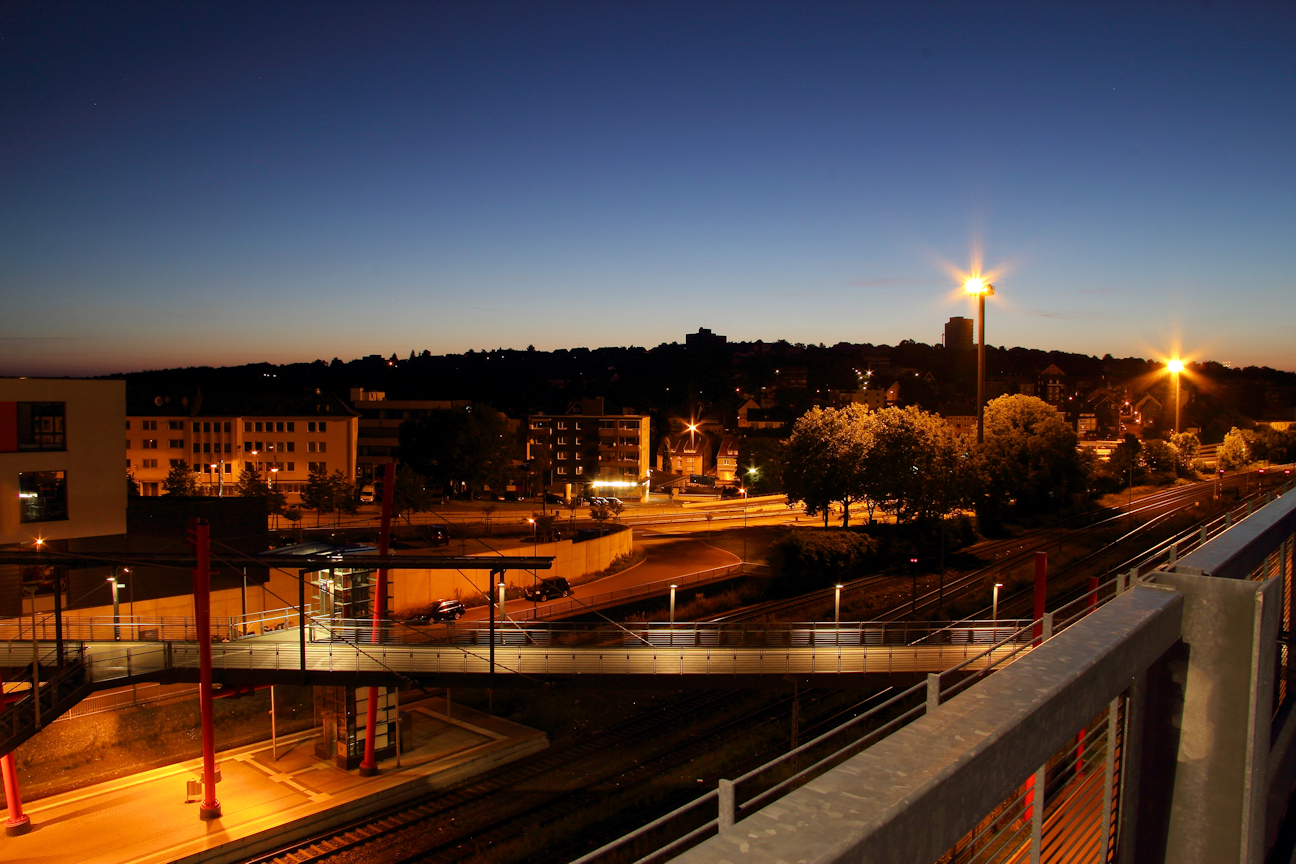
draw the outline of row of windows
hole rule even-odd
[[[158,430],[158,420],[141,420],[139,428],[143,431],[154,431]],[[169,420],[167,428],[172,431],[182,431],[184,427],[183,421],[177,420]],[[132,420],[125,420],[125,428],[129,431],[132,427]],[[229,424],[225,424],[227,432]],[[198,431],[196,427],[194,431]]]
[[[534,430],[546,430],[550,428],[550,423],[554,423],[554,428],[561,430],[573,429],[578,431],[584,428],[581,421],[538,419],[531,421],[530,428]],[[618,429],[630,431],[638,431],[642,427],[638,420],[599,420],[597,429],[613,430]]]
[[[243,446],[244,453],[273,452],[295,452],[295,441],[276,442],[244,441]],[[327,452],[327,442],[322,441],[318,442],[308,441],[306,445],[306,453]]]
[[[223,473],[233,475],[235,464],[231,462],[219,463],[193,462],[191,466],[184,459],[170,459],[168,467],[183,466],[191,467],[195,472],[206,473]],[[254,462],[248,461],[247,465],[255,465],[257,472],[277,470],[292,472],[296,471],[295,462]],[[126,459],[126,468],[138,467],[144,469],[155,469],[159,467],[159,459],[144,459],[133,465],[132,460]],[[307,471],[316,471],[327,472],[327,462],[307,462]]]
[[[291,433],[295,431],[295,421],[244,421],[244,433],[259,432]],[[327,431],[327,421],[307,421],[307,431],[311,433]]]
[[[295,421],[244,421],[244,432],[290,432],[295,432]],[[192,421],[192,429],[193,433],[232,433],[232,421]],[[308,432],[326,432],[327,421],[310,421],[306,423]],[[140,420],[140,429],[144,431],[157,431],[159,420]],[[184,430],[183,421],[169,419],[167,428],[174,431]],[[18,403],[32,405],[59,405],[58,416],[62,417],[62,403]],[[132,420],[125,420],[125,428],[129,431],[132,427]]]

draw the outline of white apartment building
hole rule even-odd
[[[157,395],[133,392],[125,425],[126,468],[146,497],[162,494],[162,483],[173,465],[182,464],[192,467],[210,495],[231,493],[245,465],[251,465],[294,504],[311,471],[318,468],[330,473],[340,470],[354,482],[357,465],[358,419],[354,411],[332,395],[318,391],[295,398],[273,397],[203,397],[202,393]]]

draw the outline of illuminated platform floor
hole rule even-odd
[[[160,864],[164,862],[228,862],[269,851],[333,825],[345,823],[426,791],[443,787],[548,747],[544,733],[454,704],[450,722],[445,719],[445,702],[437,697],[401,707],[414,715],[414,748],[402,755],[400,769],[393,759],[379,763],[380,775],[366,779],[314,757],[315,732],[280,738],[278,760],[273,759],[269,742],[217,753],[222,779],[216,787],[223,817],[208,823],[199,820],[197,800],[186,802],[186,782],[201,776],[201,759],[180,763],[32,802],[25,809],[34,826],[26,836],[0,838],[0,861],[21,861],[27,864]]]

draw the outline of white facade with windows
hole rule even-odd
[[[13,378],[0,381],[0,544],[29,544],[54,540],[124,534],[126,529],[126,487],[118,451],[112,446],[125,420],[125,382],[61,379]]]

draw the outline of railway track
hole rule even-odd
[[[1109,516],[1091,526],[1095,529],[1117,526],[1126,518],[1137,524],[1119,537],[1049,575],[1050,583],[1067,583],[1092,575],[1102,577],[1127,570],[1147,559],[1145,535],[1164,521],[1214,498],[1217,490],[1214,481],[1175,488],[1136,500],[1133,508]],[[1017,569],[1031,565],[1035,552],[1052,550],[1045,544],[1040,544],[946,583],[942,602],[937,591],[927,591],[917,597],[917,610],[921,613],[1000,579]],[[1033,613],[1033,587],[1000,595],[999,612],[1004,618]],[[1238,496],[1237,504],[1259,500],[1264,491],[1244,473],[1225,479],[1223,489],[1243,492],[1255,485],[1255,492]],[[1203,523],[1211,521],[1213,517],[1181,530],[1154,546],[1154,553],[1172,542],[1181,541],[1199,533]],[[895,606],[879,617],[883,620],[898,620],[912,614],[913,601]],[[1055,604],[1062,604],[1082,595],[1088,590],[1087,585],[1072,589],[1055,598]],[[1139,552],[1131,556],[1121,548],[1137,544]],[[971,617],[990,611],[988,606]]]
[[[458,861],[476,856],[481,849],[514,843],[528,831],[553,824],[581,807],[582,802],[597,802],[633,787],[643,787],[718,748],[731,747],[736,738],[749,738],[763,727],[787,723],[792,707],[792,696],[763,703],[697,732],[691,726],[699,718],[732,710],[739,691],[706,691],[677,701],[665,707],[619,725],[576,746],[544,754],[452,788],[389,809],[253,859],[246,864],[309,864],[328,861]],[[834,691],[812,691],[801,695],[800,711],[830,698]],[[632,746],[653,751],[630,757],[616,752]],[[655,737],[662,742],[653,749],[649,744]]]
[[[409,802],[267,854],[246,860],[245,864],[303,864],[314,861],[322,861],[346,849],[350,849],[498,790],[516,785],[578,759],[583,759],[617,746],[658,726],[674,722],[711,707],[733,695],[736,691],[705,691],[676,701],[649,714],[629,720],[577,745],[557,751],[547,751],[540,755],[415,802]]]
[[[1135,499],[1130,506],[1117,512],[1101,511],[1079,514],[1051,527],[1032,530],[1012,538],[981,543],[964,551],[990,563],[985,567],[946,582],[944,600],[948,600],[995,573],[1008,572],[1029,562],[1037,551],[1050,551],[1086,532],[1118,527],[1121,520],[1147,520],[1168,511],[1180,509],[1186,503],[1214,497],[1214,484],[1203,483],[1172,489]],[[835,589],[824,588],[791,598],[756,603],[707,619],[707,623],[724,623],[787,615],[802,609],[818,609],[834,600]],[[843,583],[842,594],[843,600],[910,575],[903,567],[892,567],[869,576]],[[918,611],[935,608],[942,602],[939,590],[919,596]],[[907,603],[883,614],[878,620],[895,620],[913,613],[913,603]],[[1226,489],[1246,483],[1241,474],[1226,480]]]

